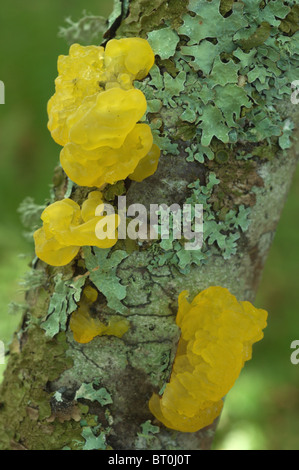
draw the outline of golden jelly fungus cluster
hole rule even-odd
[[[79,305],[78,310],[72,314],[70,321],[70,329],[72,330],[75,341],[84,344],[90,342],[95,336],[102,335],[112,335],[120,338],[129,330],[129,323],[126,319],[112,318],[109,321],[107,325],[102,322],[97,318],[93,318],[90,314],[90,309],[92,308],[92,304],[95,303],[98,297],[98,292],[90,286],[84,288],[82,296]]]
[[[43,222],[43,226],[34,233],[35,247],[36,255],[42,260],[48,264],[54,266],[63,266],[67,264],[78,254],[80,247],[85,246],[95,246],[101,248],[110,248],[117,242],[117,234],[116,229],[119,224],[119,219],[118,215],[95,216],[96,208],[103,203],[101,191],[94,191],[89,194],[88,199],[84,201],[82,208],[75,202],[70,199],[66,199],[55,202],[47,207],[42,213],[41,218]],[[96,235],[96,230],[97,224],[102,224],[106,226],[107,237],[101,241]]]
[[[58,77],[55,82],[56,88],[55,93],[48,103],[48,112],[49,118],[48,127],[55,141],[64,147],[60,155],[61,165],[70,179],[79,185],[91,187],[101,187],[107,183],[112,184],[131,175],[134,180],[141,181],[156,171],[161,150],[154,143],[150,125],[138,123],[146,111],[147,105],[145,95],[133,86],[134,80],[145,78],[154,63],[154,54],[148,42],[140,38],[126,38],[118,40],[114,39],[109,41],[105,47],[72,45],[68,56],[60,56],[58,60]]]
[[[153,415],[167,427],[184,432],[194,432],[211,424],[220,413],[223,405],[222,399],[231,388],[238,377],[246,361],[252,358],[252,345],[263,338],[262,329],[266,327],[267,311],[255,308],[251,303],[246,301],[240,302],[226,289],[221,287],[210,287],[196,296],[190,305],[186,298],[189,292],[183,291],[179,297],[179,307],[176,321],[181,330],[181,336],[170,379],[161,398],[155,393],[150,400],[149,407]]]

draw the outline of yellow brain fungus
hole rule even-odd
[[[113,39],[107,43],[105,53],[105,65],[108,72],[118,78],[119,82],[119,74],[122,78],[122,74],[128,74],[131,82],[136,79],[141,79],[145,78],[154,64],[154,55],[150,45],[147,41],[141,38],[124,38],[119,40]]]
[[[94,191],[89,194],[88,199],[83,203],[82,208],[75,202],[70,199],[66,199],[55,202],[47,207],[43,212],[41,216],[43,223],[43,227],[39,229],[34,233],[35,247],[36,255],[42,260],[48,264],[54,266],[63,266],[69,263],[78,253],[81,246],[96,246],[100,248],[110,248],[117,242],[117,236],[116,229],[119,224],[119,219],[118,215],[113,215],[95,216],[95,210],[97,206],[103,203],[102,194],[98,191]],[[99,240],[96,236],[96,227],[98,223],[105,221],[107,236],[104,240]]]
[[[78,145],[71,143],[67,144],[61,152],[60,158],[61,164],[71,180],[82,186],[92,186],[100,187],[106,183],[112,184],[119,180],[124,179],[134,171],[140,162],[141,163],[151,149],[156,147],[153,143],[153,138],[149,126],[145,124],[137,124],[131,132],[127,136],[122,146],[116,149],[106,146],[93,150],[82,153],[82,149]],[[152,174],[156,170],[152,167]]]
[[[129,175],[129,178],[134,181],[140,182],[155,172],[158,166],[159,159],[160,155],[160,148],[156,145],[154,143],[151,149],[145,157],[141,159],[133,173]]]
[[[54,140],[61,145],[65,145],[68,141],[68,136],[69,130],[67,124],[67,120],[78,108],[86,97],[95,95],[99,90],[99,86],[97,78],[103,66],[104,58],[104,47],[90,46],[85,47],[78,44],[73,44],[70,48],[69,56],[60,55],[58,59],[58,76],[55,81],[55,93],[49,101],[47,110],[49,118],[48,127]]]
[[[92,308],[92,304],[96,302],[98,295],[97,291],[90,286],[83,289],[82,297],[79,304],[78,310],[72,314],[70,321],[70,329],[72,330],[75,341],[84,344],[90,342],[95,337],[101,335],[112,335],[120,338],[129,330],[129,322],[125,319],[119,319],[119,317],[111,318],[107,324],[103,323],[97,318],[93,318],[90,313],[90,309]]]
[[[246,301],[240,302],[226,289],[221,287],[210,287],[196,296],[190,305],[186,298],[189,292],[183,291],[179,297],[179,307],[176,321],[181,330],[181,336],[170,379],[161,398],[155,393],[150,400],[149,405],[152,414],[167,427],[184,432],[194,432],[211,424],[220,413],[223,405],[222,399],[232,387],[240,373],[245,361],[251,359],[252,351],[252,345],[263,338],[262,329],[266,327],[267,311],[255,308],[251,303]]]
[[[100,187],[107,183],[112,184],[127,177],[135,171],[141,161],[145,168],[144,172],[138,169],[138,181],[153,174],[157,167],[160,152],[157,146],[153,144],[153,138],[150,127],[146,124],[137,124],[146,112],[147,103],[144,94],[133,86],[134,80],[145,78],[154,63],[154,54],[148,42],[140,38],[126,38],[118,40],[114,39],[108,42],[106,47],[72,45],[68,56],[60,56],[58,60],[58,69],[59,75],[55,82],[56,86],[55,93],[48,103],[48,127],[55,141],[64,147],[60,157],[61,165],[71,180],[80,185],[92,187]]]
[[[126,91],[119,88],[113,88],[102,93],[97,94],[94,102],[88,102],[88,105],[83,104],[78,109],[69,119],[70,127],[70,141],[81,146],[85,150],[94,150],[106,146],[116,149],[123,145],[126,136],[132,131],[135,126],[137,121],[141,119],[146,110],[146,100],[142,92],[137,89],[131,89]]]

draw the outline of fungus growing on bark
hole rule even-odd
[[[63,200],[55,202],[47,207],[42,213],[41,218],[43,222],[43,226],[34,233],[35,248],[36,254],[39,258],[48,264],[54,266],[63,266],[69,263],[78,253],[81,246],[95,246],[101,248],[110,248],[116,243],[117,239],[116,229],[119,223],[119,219],[118,215],[95,216],[95,208],[102,203],[102,195],[99,191],[91,192],[89,198],[83,203],[81,211],[79,204],[67,198]],[[100,240],[96,235],[96,228],[98,223],[107,227],[106,238]]]
[[[184,432],[194,432],[211,424],[220,413],[223,405],[222,399],[233,386],[244,365],[252,357],[252,345],[263,338],[262,330],[266,327],[267,311],[255,308],[251,303],[246,301],[240,302],[225,288],[213,286],[203,291],[194,298],[190,305],[187,299],[188,291],[183,291],[179,297],[179,307],[176,321],[181,330],[181,334],[171,376],[162,396],[155,394],[150,398],[149,406],[153,415],[167,427]]]
[[[128,320],[117,317],[112,317],[107,324],[104,323],[97,318],[91,317],[90,310],[93,303],[95,303],[98,297],[98,292],[90,286],[88,286],[83,290],[83,294],[79,304],[78,310],[72,314],[70,321],[70,329],[72,330],[75,341],[84,344],[90,342],[94,337],[104,335],[112,335],[120,338],[129,330],[129,324]]]
[[[137,181],[149,176],[156,170],[160,153],[158,147],[153,144],[153,137],[149,124],[138,124],[148,108],[144,94],[133,85],[134,80],[145,78],[154,63],[154,54],[148,42],[140,38],[126,38],[118,40],[114,39],[108,42],[105,50],[104,47],[72,45],[68,56],[60,56],[58,60],[58,69],[59,75],[55,82],[56,90],[48,104],[48,127],[55,141],[63,146],[60,157],[61,165],[71,180],[80,185],[91,187],[100,187],[107,183],[112,184],[133,174],[141,160],[143,165],[137,171]]]

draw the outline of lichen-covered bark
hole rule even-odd
[[[287,152],[277,147],[276,142],[268,140],[265,151],[272,153],[272,159],[254,157],[250,163],[235,159],[237,151],[252,152],[252,144],[244,140],[236,146],[213,141],[211,145],[216,154],[219,149],[229,154],[229,161],[221,165],[217,159],[200,162],[186,159],[195,137],[193,124],[188,121],[183,125],[178,119],[185,108],[180,107],[185,97],[182,88],[176,107],[163,103],[162,109],[146,116],[152,126],[162,116],[163,124],[163,136],[171,136],[165,147],[156,173],[141,183],[126,183],[127,204],[134,202],[145,204],[182,203],[191,194],[188,185],[196,181],[205,186],[212,171],[220,181],[209,199],[211,211],[219,216],[242,204],[250,208],[248,229],[241,230],[236,252],[225,258],[220,250],[211,248],[209,257],[201,264],[192,263],[188,271],[173,263],[158,263],[161,250],[150,242],[139,244],[120,240],[113,251],[120,249],[125,253],[115,265],[104,257],[102,262],[107,264],[107,276],[112,274],[116,280],[115,295],[119,308],[108,307],[106,291],[100,295],[93,314],[105,320],[115,313],[125,316],[130,322],[129,331],[121,338],[101,336],[84,345],[76,343],[66,321],[57,320],[61,331],[51,337],[52,325],[45,327],[45,320],[49,318],[49,306],[51,297],[55,316],[60,303],[66,302],[65,312],[68,316],[70,299],[62,294],[53,301],[58,273],[63,281],[81,291],[76,282],[83,276],[87,284],[94,284],[102,293],[99,268],[91,269],[95,254],[91,251],[83,250],[73,264],[65,268],[51,268],[38,261],[34,269],[45,273],[41,284],[27,293],[28,307],[19,330],[12,343],[9,361],[0,393],[0,449],[7,449],[157,449],[209,449],[217,423],[196,433],[182,433],[167,429],[154,420],[148,409],[148,401],[154,391],[159,391],[169,378],[179,336],[179,331],[175,323],[178,294],[187,288],[191,299],[201,290],[211,285],[227,287],[240,300],[254,300],[262,271],[292,179],[297,160],[296,149],[297,131],[292,134],[293,145]],[[157,0],[153,3],[143,0],[119,3],[122,8],[111,22],[106,37],[146,34],[159,28],[162,19],[167,20],[173,31],[179,31],[188,2]],[[56,198],[61,199],[69,189],[61,170],[56,171],[54,186]],[[178,63],[171,57],[165,60],[158,59],[159,70],[176,77]],[[280,110],[282,119],[291,118],[297,127],[299,123],[299,113],[285,101]],[[87,192],[86,188],[72,187],[71,197],[80,203]],[[222,14],[231,9],[230,2],[221,2]],[[147,83],[143,91],[150,96],[155,86]],[[117,290],[119,286],[125,287],[125,297],[121,296]],[[186,36],[180,35],[180,45],[186,45]]]

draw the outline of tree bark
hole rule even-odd
[[[205,245],[209,256],[201,263],[190,263],[184,268],[172,262],[159,263],[159,259],[167,253],[151,243],[130,244],[121,240],[102,262],[108,262],[102,274],[111,280],[115,294],[114,301],[101,289],[95,252],[84,249],[72,264],[64,268],[52,268],[37,260],[32,271],[41,273],[41,285],[29,290],[26,296],[28,308],[11,345],[9,360],[0,394],[0,449],[118,449],[210,449],[217,423],[195,433],[182,433],[168,429],[155,420],[148,408],[148,402],[153,392],[157,392],[169,379],[180,333],[175,323],[178,295],[183,290],[188,290],[191,298],[210,285],[219,285],[227,288],[240,300],[254,301],[265,261],[285,202],[297,161],[296,144],[298,130],[292,133],[292,147],[285,150],[278,147],[276,134],[254,143],[244,138],[224,143],[214,138],[210,145],[217,158],[201,161],[187,158],[193,143],[197,145],[196,129],[199,123],[178,119],[187,108],[182,105],[187,88],[188,70],[182,90],[172,99],[180,99],[175,107],[165,100],[158,111],[148,113],[147,119],[155,130],[159,143],[165,144],[157,172],[141,183],[125,182],[127,203],[162,204],[182,203],[190,197],[190,184],[199,181],[201,188],[207,187],[210,173],[215,174],[219,181],[211,190],[205,215],[215,214],[216,223],[221,223],[221,208],[225,216],[231,210],[237,210],[242,205],[250,209],[247,228],[237,228],[236,251],[225,257],[216,242]],[[105,40],[115,37],[138,36],[145,37],[163,25],[178,34],[177,52],[187,47],[188,39],[181,28],[186,14],[193,18],[186,1],[155,1],[133,0],[120,2],[118,12],[110,20]],[[66,302],[65,316],[69,318],[69,303],[80,299],[74,293],[82,288],[82,278],[86,284],[95,285],[101,292],[94,313],[106,320],[115,313],[125,316],[130,321],[130,328],[122,338],[99,336],[86,345],[75,343],[67,322],[54,319]],[[55,198],[62,199],[68,191],[74,200],[81,201],[87,188],[70,187],[61,171],[57,169],[54,184]],[[298,126],[299,112],[287,97],[274,103],[283,123],[288,117]],[[160,76],[176,78],[179,72],[173,55],[164,58],[156,56]],[[47,336],[44,326],[49,316],[51,304],[54,310],[53,319],[61,329],[52,337]],[[146,81],[139,86],[151,101],[157,93],[156,84]],[[236,157],[243,153],[251,153],[261,147],[271,153],[272,158],[258,157],[258,151],[248,160]],[[205,74],[195,68],[192,73],[196,74],[199,86],[205,82]],[[228,20],[230,10],[222,10],[229,2],[221,2],[222,18]],[[219,161],[219,149],[226,152],[228,159],[224,164]],[[111,256],[119,250],[123,254],[114,264]],[[244,47],[246,54],[262,45],[258,44]],[[57,297],[58,278],[64,287]],[[125,296],[119,294],[118,287],[125,288]],[[155,125],[160,118],[164,129]]]

